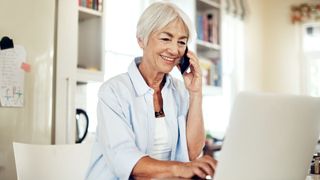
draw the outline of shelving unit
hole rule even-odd
[[[55,98],[54,107],[54,127],[54,144],[72,144],[76,142],[76,109],[80,108],[88,112],[95,102],[88,102],[88,98],[91,101],[97,96],[97,92],[91,91],[91,87],[104,80],[103,36],[103,21],[102,0],[98,0],[98,6],[87,6],[83,7],[77,3],[97,2],[97,0],[93,1],[81,1],[59,0],[58,7],[57,35],[56,73],[54,93]]]
[[[92,82],[90,81],[97,82],[103,82],[104,80],[104,73],[102,71],[90,70],[81,68],[77,68],[76,77],[77,75],[77,81],[80,82]]]
[[[92,9],[80,6],[78,7],[79,13],[79,21],[83,21],[87,19],[95,18],[96,17],[100,17],[102,16],[102,12],[100,11],[99,11]]]
[[[97,82],[102,82],[104,78],[103,47],[103,24],[102,26],[103,20],[103,12],[85,7],[79,6],[78,9],[79,14],[78,17],[78,52],[77,69],[76,80],[82,82],[88,82],[92,81]]]
[[[221,52],[220,39],[221,35],[220,32],[221,22],[220,24],[221,9],[220,0],[195,0],[195,6],[196,18],[195,16],[196,27],[198,35],[197,36],[198,38],[196,42],[196,52],[201,61],[201,65],[203,73],[204,95],[217,95],[222,93],[222,71]]]
[[[78,11],[78,49],[76,77],[75,101],[75,107],[86,111],[89,118],[89,130],[87,136],[84,141],[88,142],[92,139],[92,135],[90,131],[90,128],[93,129],[96,116],[95,109],[97,102],[97,93],[98,87],[104,80],[104,61],[103,48],[104,50],[103,41],[104,38],[103,31],[104,26],[103,23],[104,14],[101,8],[99,10],[88,7],[84,7],[79,4]],[[103,2],[100,0],[100,8]]]

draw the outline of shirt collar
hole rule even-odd
[[[133,62],[132,62],[128,68],[128,73],[131,80],[134,88],[139,96],[140,96],[148,92],[148,91],[152,91],[153,93],[153,89],[148,86],[141,74],[138,68],[138,65],[141,63],[142,57],[136,57]],[[174,87],[173,79],[171,75],[167,74],[166,77],[166,82],[164,86],[164,88],[171,88],[175,90],[175,85]]]
[[[163,88],[169,88],[175,90],[176,90],[175,86],[173,82],[173,77],[169,74],[167,74],[166,77],[166,82]]]

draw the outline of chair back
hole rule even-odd
[[[18,180],[81,180],[85,178],[86,171],[89,164],[91,154],[91,150],[92,144],[88,143],[80,144],[52,145],[43,145],[27,144],[14,142],[13,144],[16,167],[17,175]]]

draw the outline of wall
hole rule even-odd
[[[262,22],[263,17],[262,16],[263,4],[259,1],[252,0],[248,0],[249,9],[248,14],[245,20],[244,30],[245,34],[245,53],[244,68],[243,73],[244,71],[244,76],[243,89],[246,90],[258,91],[262,90],[262,66],[263,54],[262,56],[263,48],[262,44],[263,42],[263,26]]]
[[[15,44],[23,45],[25,47],[27,54],[26,62],[31,65],[31,72],[25,74],[24,93],[25,91],[24,107],[18,108],[12,108],[0,107],[0,180],[12,180],[16,179],[16,175],[12,143],[13,141],[30,143],[51,144],[51,133],[52,123],[51,119],[52,113],[52,70],[54,42],[54,25],[55,1],[32,0],[34,2],[19,0],[15,1],[9,0],[1,0],[0,11],[1,22],[0,25],[0,38],[5,35],[11,37]]]
[[[245,75],[244,89],[251,90],[275,92],[284,93],[299,94],[301,93],[300,70],[300,31],[299,26],[291,24],[290,17],[290,6],[294,4],[299,4],[307,1],[299,0],[285,0],[281,1],[273,0],[266,0],[262,1],[248,0],[249,8],[249,16],[245,21],[246,42]]]

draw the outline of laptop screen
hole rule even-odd
[[[315,98],[302,96],[271,94],[259,93],[241,92],[236,98],[231,115],[229,125],[218,161],[217,171],[214,180],[232,180],[236,179],[247,180],[304,180],[306,177],[319,135],[320,123],[320,98]]]

